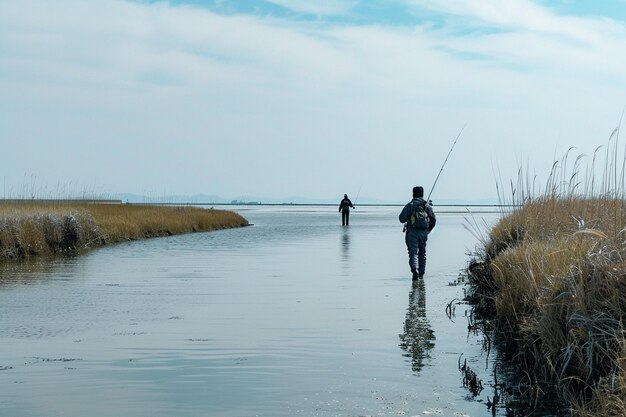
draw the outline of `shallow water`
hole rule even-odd
[[[152,239],[103,248],[81,255],[0,268],[0,415],[5,416],[317,416],[378,416],[397,415],[492,416],[485,403],[490,391],[490,358],[482,349],[482,336],[468,333],[467,306],[455,303],[455,316],[449,318],[445,309],[452,300],[463,298],[463,286],[454,285],[477,241],[463,226],[465,214],[439,214],[437,227],[429,238],[427,275],[419,286],[411,283],[401,224],[396,220],[400,207],[360,207],[352,213],[349,227],[343,227],[335,207],[238,207],[238,211],[255,225],[246,228]],[[461,355],[483,380],[486,389],[475,399],[463,384],[458,365]],[[492,222],[496,215],[475,215],[478,221]]]

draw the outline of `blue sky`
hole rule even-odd
[[[9,151],[0,154],[3,195],[14,196],[33,188],[40,194],[51,194],[60,189],[79,192],[140,193],[152,196],[201,193],[235,197],[243,195],[278,198],[298,195],[326,200],[362,188],[361,195],[388,201],[404,201],[415,183],[430,187],[457,132],[467,126],[437,187],[436,199],[469,199],[494,197],[496,177],[514,177],[520,165],[528,166],[541,179],[556,158],[573,145],[576,153],[591,154],[597,146],[606,144],[626,105],[626,1],[436,0],[323,0],[173,1],[167,2],[120,0],[7,0],[0,2],[0,145]]]

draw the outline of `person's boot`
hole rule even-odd
[[[410,271],[412,272],[412,280],[417,280],[420,276],[421,275],[415,270]]]

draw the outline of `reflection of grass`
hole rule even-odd
[[[624,163],[607,153],[604,178],[596,185],[592,169],[582,181],[577,180],[579,158],[575,162],[574,174],[565,176],[563,171],[554,168],[546,189],[537,198],[527,191],[522,199],[518,188],[512,187],[515,202],[522,207],[504,216],[483,241],[479,262],[470,265],[471,277],[484,311],[492,314],[500,338],[505,341],[518,366],[520,378],[532,382],[529,389],[533,402],[543,395],[555,395],[574,409],[574,414],[581,416],[626,416],[626,206],[624,182]]]
[[[187,207],[153,206],[118,204],[58,203],[35,202],[25,203],[0,203],[0,260],[25,258],[36,255],[53,253],[73,249],[80,249],[123,241],[193,232],[206,231],[248,225],[247,221],[236,213],[228,211]]]

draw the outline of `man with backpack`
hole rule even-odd
[[[424,276],[425,271],[426,259],[426,244],[428,235],[435,226],[436,222],[436,217],[430,204],[423,199],[424,191],[422,186],[417,186],[413,188],[413,199],[409,203],[405,205],[399,216],[399,221],[405,224],[405,241],[407,246],[409,257],[409,264],[411,269],[413,281]],[[416,262],[416,254],[417,256],[417,265]]]
[[[342,214],[342,226],[348,226],[349,222],[350,208],[354,208],[354,206],[350,199],[348,198],[347,194],[344,194],[344,198],[341,201],[339,206],[339,210]]]

